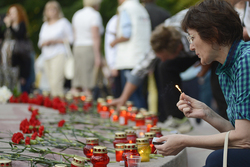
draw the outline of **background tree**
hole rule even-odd
[[[27,12],[29,19],[30,24],[29,25],[28,29],[29,35],[31,39],[33,42],[34,47],[37,54],[38,56],[40,53],[40,51],[37,46],[38,38],[41,26],[43,22],[42,17],[43,19],[43,10],[45,5],[48,0],[0,0],[0,14],[5,14],[9,6],[16,3],[23,5]],[[172,15],[178,12],[183,9],[187,8],[190,6],[195,4],[198,0],[157,0],[156,3],[160,6],[168,10]],[[83,5],[82,0],[58,0],[62,7],[62,9],[66,18],[70,21],[72,20],[72,17],[75,12],[83,7]],[[107,23],[110,18],[115,14],[116,14],[117,6],[117,0],[103,0],[101,5],[100,12],[102,16],[104,25],[105,27]]]

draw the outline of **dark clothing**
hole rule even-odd
[[[19,66],[20,72],[19,77],[22,78],[28,79],[29,75],[30,75],[31,63],[31,55],[24,55],[26,56],[17,55],[13,54],[12,57],[12,66]],[[18,30],[16,30],[11,27],[10,28],[12,34],[12,38],[16,40],[27,40],[27,30],[24,22],[21,22],[19,25],[19,26]]]
[[[219,83],[218,76],[215,72],[217,68],[218,64],[218,62],[213,62],[211,68],[211,78],[210,83],[211,81],[211,87],[213,96],[217,104],[218,110],[219,111],[217,111],[219,115],[228,120],[227,114],[226,109],[227,111],[227,103],[226,103],[224,95],[222,91]]]
[[[228,149],[227,166],[228,167],[249,167],[250,165],[250,159],[249,157],[250,153],[250,149]],[[223,149],[221,149],[219,150],[213,151],[207,158],[205,167],[222,167],[223,165]]]
[[[154,30],[156,26],[157,26],[162,23],[168,18],[171,16],[169,12],[166,10],[156,5],[156,4],[152,2],[150,3],[146,3],[145,6],[146,9],[149,14],[151,22],[151,26],[152,30]]]
[[[180,111],[179,110],[176,105],[179,100],[180,94],[180,93],[175,87],[175,85],[179,85],[179,86],[182,90],[182,81],[180,75],[180,73],[185,71],[197,61],[200,59],[196,56],[192,57],[186,57],[178,57],[172,60],[168,60],[164,62],[161,62],[160,67],[159,65],[160,77],[160,90],[158,90],[159,96],[160,96],[159,100],[161,100],[163,105],[164,111],[166,112],[159,113],[159,119],[161,122],[165,121],[168,116],[170,115],[176,118],[182,119],[185,115]]]

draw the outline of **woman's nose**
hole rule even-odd
[[[195,50],[195,48],[193,44],[190,44],[190,50],[193,51]]]

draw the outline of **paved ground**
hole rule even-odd
[[[201,167],[205,165],[205,163],[207,156],[213,151],[211,150],[195,148],[187,148],[188,160],[188,167]],[[190,119],[192,124],[194,127],[194,129],[188,134],[193,135],[206,135],[218,133],[218,131],[212,127],[207,123],[204,121],[201,122],[201,124],[197,125],[195,121],[195,119]]]

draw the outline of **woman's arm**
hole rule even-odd
[[[234,128],[231,123],[220,116],[205,104],[195,99],[190,97],[184,93],[182,93],[180,97],[180,101],[177,104],[177,106],[181,112],[182,111],[185,115],[186,117],[191,118],[199,118],[204,120],[214,127],[215,128],[220,132],[226,132],[230,130],[233,130]]]
[[[215,150],[223,148],[224,142],[225,137],[226,133],[221,133],[219,134],[203,136],[199,136],[179,135],[172,135],[164,136],[157,140],[157,142],[167,141],[164,144],[155,146],[158,151],[159,154],[168,155],[175,155],[179,153],[180,151],[186,147],[193,147],[211,149]],[[250,121],[248,120],[236,120],[236,126],[235,130],[231,130],[230,134],[229,135],[229,147],[231,148],[250,149],[250,130],[249,132],[250,125]]]
[[[101,39],[99,31],[99,27],[95,26],[91,28],[92,37],[93,41],[93,47],[95,58],[95,65],[96,67],[100,66],[101,62],[101,56],[100,49]]]

